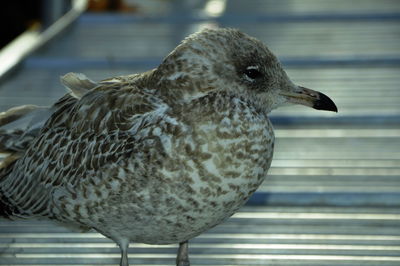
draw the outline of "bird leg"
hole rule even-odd
[[[176,265],[179,266],[190,266],[189,256],[188,247],[188,241],[184,241],[179,244],[179,248],[176,260]]]
[[[119,244],[121,252],[121,255],[120,266],[129,266],[128,259],[128,253],[129,241],[125,240],[123,242],[122,240]]]

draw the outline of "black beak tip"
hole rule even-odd
[[[329,97],[322,93],[319,94],[319,99],[314,102],[313,108],[319,110],[323,110],[336,112],[337,114],[338,110],[337,107],[335,104]]]

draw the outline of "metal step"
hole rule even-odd
[[[398,208],[379,208],[275,207],[246,207],[224,223],[190,242],[191,265],[293,265],[393,265],[399,265],[400,239],[400,212]],[[116,265],[119,261],[119,248],[110,240],[95,232],[76,233],[47,222],[16,221],[12,223],[0,219],[0,265]],[[163,245],[153,246],[136,243],[132,243],[129,250],[130,263],[134,265],[174,265],[177,245]]]
[[[303,86],[322,91],[334,99],[340,109],[338,114],[319,112],[302,107],[281,108],[271,114],[276,134],[275,154],[268,178],[241,211],[225,222],[193,240],[190,246],[192,265],[261,265],[286,266],[333,265],[344,266],[367,265],[400,265],[400,89],[400,6],[396,0],[337,0],[333,1],[305,0],[260,1],[215,0],[203,2],[169,2],[159,6],[166,12],[162,15],[84,14],[72,28],[50,44],[27,59],[16,74],[0,85],[0,111],[22,104],[50,105],[65,93],[58,77],[68,72],[83,72],[96,81],[115,75],[142,72],[156,66],[168,52],[176,46],[182,38],[205,25],[214,25],[236,27],[266,42],[282,61],[293,81]],[[95,232],[77,233],[45,221],[12,221],[0,220],[0,265],[116,265],[119,261],[119,250],[112,241]],[[153,246],[133,242],[129,250],[131,265],[174,265],[177,245]],[[221,14],[214,17],[210,9],[210,2],[218,3]]]

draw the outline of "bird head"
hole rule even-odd
[[[179,95],[184,100],[189,101],[203,96],[211,92],[224,91],[247,99],[267,112],[280,106],[288,103],[305,105],[317,109],[337,112],[337,107],[331,99],[322,93],[296,85],[289,78],[276,57],[262,42],[235,29],[225,29],[205,29],[188,37],[173,51],[166,57],[158,69],[163,71],[163,82],[169,83],[167,88],[175,88],[174,93]]]

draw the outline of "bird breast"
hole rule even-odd
[[[238,210],[259,186],[265,178],[272,159],[274,137],[271,125],[267,117],[257,112],[243,103],[205,113],[202,107],[203,116],[196,116],[196,108],[192,109],[186,121],[192,121],[194,116],[198,117],[194,124],[189,122],[182,125],[178,135],[168,134],[159,129],[153,130],[154,134],[159,135],[159,142],[163,149],[164,156],[161,165],[154,173],[152,177],[152,185],[147,187],[146,197],[150,201],[140,207],[146,209],[147,217],[141,217],[141,225],[146,224],[147,230],[141,230],[134,238],[146,243],[158,244],[180,242],[191,238],[220,223]]]

